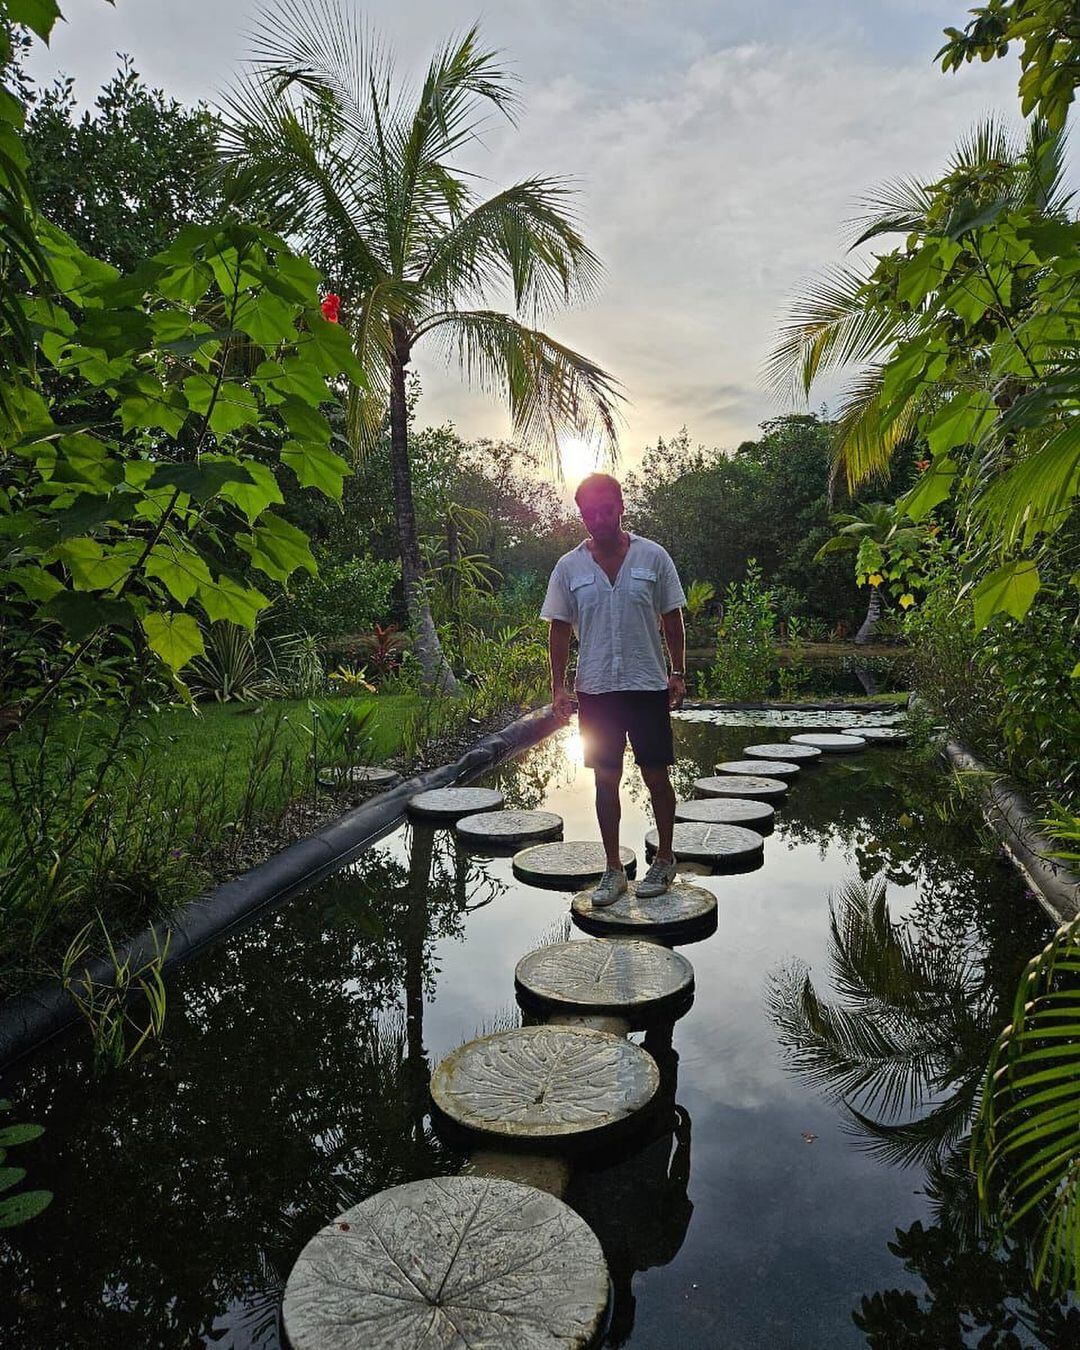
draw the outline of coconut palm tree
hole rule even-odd
[[[886,476],[893,453],[912,431],[926,398],[943,398],[940,384],[924,386],[922,392],[896,401],[885,380],[885,368],[898,347],[931,327],[938,316],[933,304],[908,303],[904,289],[910,280],[916,294],[922,281],[915,271],[906,276],[902,260],[885,256],[869,263],[837,266],[809,284],[796,300],[766,365],[766,376],[780,396],[808,397],[815,383],[828,372],[855,371],[840,404],[834,448],[834,473],[845,476],[851,489],[872,478]],[[851,249],[895,234],[919,239],[936,233],[963,240],[965,233],[984,222],[983,211],[1031,208],[1047,218],[1064,219],[1071,198],[1064,186],[1066,135],[1035,118],[1021,143],[994,118],[988,118],[956,146],[942,178],[931,184],[903,178],[886,184],[864,203],[867,211],[855,221],[858,232]],[[981,361],[974,358],[971,371],[952,376],[978,385]],[[1019,287],[1010,302],[1013,310],[1020,310],[1028,298]],[[916,269],[932,262],[916,253],[912,263]]]
[[[287,1],[266,14],[255,30],[252,66],[226,97],[221,147],[229,196],[268,215],[280,231],[303,240],[341,299],[340,313],[366,377],[366,387],[351,389],[348,430],[356,454],[364,455],[389,422],[395,511],[406,599],[426,682],[432,689],[454,689],[426,600],[411,488],[406,373],[418,344],[425,340],[480,388],[507,396],[516,436],[558,460],[557,437],[564,432],[600,441],[615,454],[618,393],[613,378],[593,362],[533,325],[544,312],[591,295],[602,269],[574,223],[568,183],[557,178],[531,176],[481,200],[458,158],[476,144],[486,112],[513,118],[517,104],[512,77],[472,29],[437,52],[418,91],[396,85],[392,61],[336,0]],[[501,291],[513,295],[513,315],[488,306]]]

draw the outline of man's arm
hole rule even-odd
[[[672,710],[680,707],[685,697],[686,690],[685,673],[685,630],[682,607],[664,613],[661,617],[664,634],[672,664],[672,673],[668,678],[669,701]]]
[[[572,623],[553,618],[549,623],[548,645],[552,698],[556,715],[567,720],[573,711],[571,697],[566,687],[565,681],[572,633]]]

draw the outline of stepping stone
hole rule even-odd
[[[859,738],[870,744],[902,744],[908,740],[908,733],[905,729],[898,727],[865,727],[857,730],[854,734]]]
[[[598,841],[564,841],[537,845],[517,853],[512,860],[512,870],[517,878],[539,887],[576,890],[600,879],[606,867],[604,848]],[[620,856],[630,876],[636,866],[636,856],[630,848],[620,847]]]
[[[867,741],[854,735],[827,733],[805,733],[793,736],[791,740],[795,744],[814,747],[826,753],[849,753],[866,748]]]
[[[411,798],[408,804],[408,812],[419,817],[440,820],[453,820],[470,814],[496,810],[502,806],[505,800],[504,793],[491,789],[465,787],[436,789],[423,792]]]
[[[515,971],[515,984],[522,1004],[547,1011],[574,1011],[605,1012],[625,1016],[638,1026],[664,1013],[680,1015],[692,1001],[694,978],[692,965],[683,957],[657,944],[620,938],[576,941],[542,947],[522,958]]]
[[[380,766],[357,765],[347,768],[341,767],[324,769],[319,775],[319,784],[331,788],[343,788],[349,786],[387,787],[400,781],[400,776],[396,771]]]
[[[789,743],[766,743],[747,746],[744,750],[745,754],[762,760],[799,761],[805,768],[820,759],[822,753],[820,749],[805,745],[795,745]]]
[[[678,822],[674,826],[673,851],[677,861],[696,861],[708,863],[721,870],[752,870],[763,861],[763,835],[751,829],[726,823]],[[658,844],[658,831],[654,828],[647,831],[645,838],[647,857],[656,851]]]
[[[514,1181],[458,1176],[413,1182],[388,1189],[346,1211],[307,1242],[291,1272],[284,1292],[283,1321],[291,1350],[462,1350],[467,1346],[512,1346],[517,1350],[584,1350],[599,1338],[607,1308],[610,1279],[599,1241],[583,1220],[559,1199]]]
[[[554,1142],[583,1142],[623,1124],[647,1107],[659,1086],[659,1073],[654,1059],[635,1043],[600,1031],[564,1026],[530,1026],[493,1034],[470,1042],[449,1054],[437,1067],[431,1079],[431,1096],[439,1110],[459,1127],[509,1143],[534,1145]]]
[[[775,777],[783,779],[792,778],[799,774],[800,768],[798,764],[791,761],[748,759],[747,760],[727,761],[715,765],[715,773],[724,774]]]
[[[636,883],[631,883],[628,892],[612,905],[595,909],[591,903],[591,892],[586,890],[573,897],[571,910],[572,918],[578,927],[597,936],[652,936],[675,942],[694,941],[714,933],[718,920],[716,897],[709,890],[681,881],[677,881],[664,895],[639,901],[636,896]]]
[[[459,819],[454,829],[462,841],[472,846],[487,844],[499,847],[514,846],[533,839],[551,839],[560,837],[563,827],[563,819],[555,813],[543,811],[486,811]]]
[[[789,784],[773,777],[727,774],[696,779],[693,787],[700,794],[707,797],[744,797],[759,800],[773,801],[784,797],[788,791]]]
[[[675,813],[676,821],[737,825],[756,830],[763,835],[772,833],[775,821],[775,808],[765,802],[747,798],[715,797],[677,803]]]

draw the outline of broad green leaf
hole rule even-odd
[[[36,1124],[20,1124],[0,1128],[0,1146],[7,1148],[37,1139],[44,1133],[43,1127]]]
[[[368,389],[368,382],[362,367],[354,354],[351,340],[347,332],[341,325],[328,322],[317,307],[306,311],[305,317],[310,336],[297,342],[297,354],[305,359],[311,359],[325,376],[344,375],[360,389]]]
[[[190,258],[165,269],[159,276],[156,284],[158,292],[164,297],[186,304],[193,305],[203,297],[214,281],[214,274],[211,268],[203,261],[194,258]]]
[[[243,586],[224,574],[199,586],[199,599],[211,621],[226,620],[245,627],[253,633],[258,614],[269,605],[268,599],[255,589]]]
[[[193,657],[204,654],[205,650],[202,636],[195,618],[187,613],[172,613],[153,611],[143,616],[141,622],[150,647],[161,660],[174,671],[182,669]]]
[[[148,316],[138,309],[85,309],[72,341],[85,348],[103,352],[110,360],[129,358],[135,353],[147,350],[152,344],[152,331]]]
[[[958,395],[937,411],[924,431],[931,453],[935,456],[946,453],[957,446],[976,442],[987,428],[993,424],[997,411],[990,397],[984,393],[969,391]]]
[[[281,362],[265,361],[256,370],[253,377],[256,382],[268,386],[282,396],[294,396],[315,407],[332,400],[336,397],[327,387],[325,377],[313,363],[290,357]]]
[[[85,537],[66,540],[55,551],[56,557],[65,564],[70,571],[75,589],[81,591],[96,591],[109,589],[126,579],[138,552],[138,543],[132,542],[129,546],[106,552],[97,540]]]
[[[23,1180],[26,1175],[26,1169],[18,1167],[5,1167],[0,1169],[0,1192],[9,1189]]]
[[[234,542],[248,554],[254,566],[275,580],[286,581],[298,568],[303,568],[313,575],[317,575],[317,567],[310,551],[307,535],[288,522],[268,511],[263,514],[251,535],[237,535]]]
[[[177,436],[188,414],[188,407],[175,388],[161,385],[156,377],[148,373],[144,373],[125,383],[120,392],[119,408],[125,433],[142,428],[164,430],[168,436]]]
[[[106,599],[88,594],[66,590],[52,597],[42,608],[41,613],[58,621],[70,637],[77,641],[81,641],[99,629],[114,627],[127,629],[132,626],[134,615],[131,605],[127,600]]]
[[[28,1221],[42,1212],[53,1199],[53,1193],[47,1190],[33,1190],[19,1193],[0,1199],[0,1229],[13,1227]]]
[[[351,473],[350,467],[344,459],[323,446],[288,440],[281,449],[281,460],[292,469],[302,487],[314,487],[337,502],[341,500],[343,479]]]
[[[267,263],[260,273],[264,285],[284,298],[306,306],[311,305],[313,297],[317,297],[322,283],[322,275],[306,258],[288,251],[283,247],[275,251],[273,263]]]
[[[1041,580],[1035,563],[1029,560],[1021,560],[1001,567],[985,578],[973,592],[975,631],[981,631],[997,613],[1005,613],[1018,620],[1025,616],[1041,586]]]
[[[328,447],[331,437],[331,429],[327,420],[319,411],[308,403],[293,397],[287,397],[277,409],[278,414],[286,425],[292,438],[297,441],[318,443]]]
[[[212,456],[206,455],[197,463],[185,463],[163,464],[156,467],[148,482],[148,489],[153,490],[165,487],[179,489],[196,501],[205,501],[219,493],[226,484],[233,483],[252,484],[252,475],[247,465],[227,456]]]
[[[912,488],[898,503],[900,509],[915,521],[921,521],[938,505],[950,496],[958,471],[954,461],[946,456],[934,460]]]
[[[30,28],[47,44],[53,27],[61,16],[57,0],[5,0],[6,17],[15,24],[24,25]]]
[[[163,541],[155,546],[147,559],[144,569],[146,574],[161,581],[172,596],[181,606],[185,606],[204,583],[211,583],[212,578],[205,560],[185,542]]]
[[[249,524],[254,522],[269,505],[284,503],[284,497],[272,470],[261,462],[251,459],[244,459],[241,466],[250,477],[251,482],[231,481],[223,483],[220,489],[220,496],[234,503],[246,516]],[[217,456],[208,454],[203,456],[203,463],[212,463],[218,460]]]
[[[58,483],[77,485],[82,491],[94,493],[108,493],[123,480],[123,467],[119,460],[112,457],[109,447],[95,437],[84,433],[61,437],[56,443],[55,460],[47,476]]]
[[[299,311],[298,306],[261,289],[257,294],[246,295],[237,307],[233,326],[249,335],[253,341],[263,347],[273,348],[283,343],[295,341],[296,335],[295,321]]]
[[[190,377],[184,381],[184,391],[191,409],[204,417],[209,410],[209,426],[216,436],[223,436],[259,421],[259,409],[255,394],[238,380],[224,380],[219,384],[211,375],[201,374]]]
[[[0,574],[4,580],[19,587],[29,599],[42,603],[46,602],[64,589],[62,583],[51,573],[38,565],[28,564]]]

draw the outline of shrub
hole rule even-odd
[[[267,622],[275,632],[302,633],[324,640],[369,629],[388,615],[392,607],[392,595],[401,571],[397,563],[369,558],[356,558],[341,562],[323,562],[316,577],[306,578],[278,600]]]

